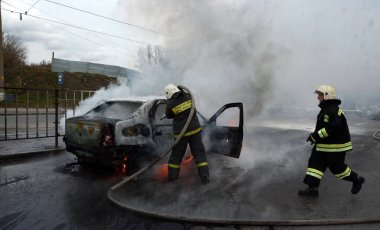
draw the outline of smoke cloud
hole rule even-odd
[[[213,113],[224,104],[230,102],[243,101],[248,117],[259,114],[264,104],[270,100],[272,95],[272,84],[275,72],[277,46],[267,39],[267,30],[262,26],[269,23],[258,15],[252,14],[253,5],[247,4],[238,5],[226,2],[222,4],[212,1],[197,2],[193,1],[167,1],[158,3],[133,1],[134,7],[127,13],[139,17],[135,12],[145,12],[144,20],[150,23],[154,21],[161,31],[165,31],[169,35],[165,41],[164,47],[166,63],[153,71],[143,67],[142,71],[151,75],[153,79],[149,79],[157,87],[156,91],[161,93],[163,87],[168,83],[182,84],[188,87],[195,94],[198,109],[205,113]]]
[[[140,71],[143,76],[136,77],[130,85],[126,86],[126,82],[120,82],[120,87],[112,86],[101,90],[92,98],[83,102],[76,113],[78,115],[85,111],[101,98],[134,96],[161,95],[165,84],[172,83],[183,85],[189,88],[195,96],[198,110],[206,116],[210,116],[223,105],[230,102],[243,102],[247,120],[259,114],[265,103],[269,102],[272,96],[272,85],[275,72],[275,64],[279,54],[275,54],[278,47],[271,42],[267,40],[267,31],[263,25],[267,24],[260,15],[252,14],[253,5],[246,4],[238,5],[229,3],[219,4],[215,2],[188,2],[168,1],[157,3],[136,1],[130,4],[135,7],[124,7],[132,10],[131,14],[143,16],[144,20],[154,20],[161,31],[169,31],[162,49],[164,50],[163,61],[157,64],[148,64],[141,59],[140,64]]]
[[[313,92],[319,84],[331,84],[336,87],[338,95],[343,101],[345,107],[356,107],[376,101],[379,97],[380,82],[377,76],[379,71],[380,49],[376,42],[380,39],[380,27],[378,21],[379,2],[373,0],[359,1],[330,1],[306,2],[301,0],[291,1],[274,1],[260,0],[235,2],[236,1],[136,1],[120,2],[122,10],[127,10],[128,20],[141,22],[169,35],[163,42],[167,62],[153,71],[142,64],[141,70],[151,76],[149,87],[144,88],[160,93],[164,85],[169,82],[183,84],[194,91],[200,111],[211,113],[224,103],[235,101],[243,101],[248,120],[261,113],[264,106],[315,108],[317,101]]]
[[[244,103],[246,122],[250,122],[253,118],[261,113],[265,107],[287,107],[316,108],[317,101],[313,92],[319,84],[331,84],[336,87],[338,96],[343,100],[343,105],[349,107],[357,107],[379,97],[378,90],[380,83],[376,77],[379,71],[380,49],[376,44],[379,39],[380,29],[377,10],[380,3],[373,0],[359,1],[329,1],[307,2],[299,0],[293,1],[273,1],[261,0],[236,2],[232,1],[136,1],[119,1],[119,11],[124,12],[128,21],[146,25],[166,34],[162,39],[163,61],[158,64],[148,64],[140,59],[140,72],[144,74],[127,89],[133,95],[161,95],[165,85],[169,83],[182,84],[192,90],[199,110],[206,115],[211,115],[225,103],[239,101]]]
[[[380,39],[380,28],[378,20],[380,2],[375,0],[355,1],[304,1],[300,0],[288,1],[279,0],[269,1],[265,0],[243,1],[178,1],[174,0],[162,1],[133,1],[119,1],[119,10],[125,12],[127,22],[136,22],[167,34],[162,41],[162,62],[150,64],[143,60],[140,61],[140,71],[143,75],[134,79],[132,83],[120,82],[119,86],[112,86],[98,91],[94,97],[82,103],[80,108],[88,108],[90,104],[102,98],[161,95],[165,84],[172,83],[183,85],[189,88],[195,97],[198,110],[207,116],[211,116],[219,107],[230,102],[243,102],[245,113],[245,125],[253,124],[265,108],[273,107],[289,108],[291,114],[297,108],[307,109],[314,116],[318,103],[313,92],[319,84],[331,84],[336,87],[338,96],[343,100],[343,106],[355,106],[366,103],[367,99],[379,97],[380,82],[377,78],[380,68],[380,47],[376,44]],[[247,145],[243,152],[255,151]],[[282,116],[284,110],[272,110]]]

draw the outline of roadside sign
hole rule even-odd
[[[58,73],[58,85],[62,85],[64,82],[64,77],[63,73]]]

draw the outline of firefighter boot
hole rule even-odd
[[[208,183],[209,181],[209,170],[208,166],[202,166],[204,167],[199,167],[198,170],[199,175],[203,183]]]
[[[356,194],[359,193],[362,187],[362,185],[365,181],[365,178],[360,176],[357,176],[353,181],[353,183],[351,191],[352,194]]]
[[[203,183],[207,183],[211,180],[209,180],[209,176],[203,176],[201,179]]]
[[[298,195],[300,196],[311,197],[318,197],[319,193],[317,188],[308,187],[308,188],[301,190],[298,191]]]
[[[177,179],[179,175],[179,170],[180,172],[179,168],[174,168],[168,167],[168,178],[169,182],[171,182]]]

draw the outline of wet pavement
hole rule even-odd
[[[46,154],[42,156],[0,165],[0,229],[22,230],[27,229],[97,229],[146,229],[152,226],[156,229],[183,229],[187,227],[180,223],[173,223],[166,221],[149,219],[121,209],[109,202],[106,195],[108,188],[120,180],[120,174],[109,168],[93,167],[83,167],[75,163],[75,155],[65,152]]]
[[[64,151],[48,152],[41,157],[25,161],[0,165],[0,210],[0,229],[11,229],[78,229],[209,229],[214,228],[243,229],[248,225],[262,222],[260,229],[275,229],[293,228],[267,222],[350,220],[379,220],[380,201],[377,197],[380,191],[380,174],[377,169],[380,158],[380,142],[372,138],[372,133],[380,128],[380,122],[352,122],[351,126],[354,151],[348,153],[346,159],[347,164],[367,179],[362,190],[357,196],[350,193],[351,186],[349,182],[337,180],[330,172],[326,172],[320,187],[320,196],[314,199],[298,197],[297,190],[304,188],[302,182],[311,148],[305,141],[307,134],[313,127],[314,123],[300,122],[257,122],[258,126],[247,128],[245,133],[243,149],[240,160],[218,155],[208,154],[211,172],[211,181],[207,184],[201,183],[192,161],[182,166],[180,178],[171,184],[166,181],[166,159],[163,160],[135,181],[130,182],[109,194],[118,204],[107,201],[107,190],[122,179],[112,172],[84,169],[76,164],[75,156]],[[0,156],[16,156],[21,153],[30,154],[55,147],[54,137],[28,140],[0,142]],[[380,225],[376,223],[356,225],[304,226],[296,229],[371,229],[378,229]],[[60,138],[59,147],[65,147]]]
[[[243,150],[240,160],[221,156],[209,154],[209,161],[211,172],[211,182],[207,184],[202,184],[197,175],[196,169],[193,164],[188,164],[181,168],[180,180],[170,183],[166,181],[166,165],[162,163],[154,167],[136,181],[127,183],[114,191],[110,191],[110,198],[120,207],[150,216],[155,216],[168,219],[178,219],[195,222],[210,223],[245,224],[253,224],[263,222],[276,222],[280,225],[289,221],[311,223],[316,220],[326,223],[337,221],[375,221],[380,225],[380,200],[377,199],[380,189],[378,165],[380,161],[380,142],[372,138],[373,129],[380,129],[380,124],[367,126],[362,123],[357,123],[360,127],[353,128],[361,131],[351,135],[355,150],[348,153],[346,157],[346,163],[354,170],[366,178],[362,191],[355,196],[350,193],[352,183],[338,180],[328,170],[325,174],[319,190],[320,194],[319,198],[306,198],[297,196],[297,191],[305,187],[302,181],[306,171],[307,161],[311,151],[311,146],[304,141],[308,131],[256,127],[253,132],[248,132],[245,136]]]

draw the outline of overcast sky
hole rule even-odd
[[[81,0],[54,0],[50,1],[42,0],[6,0],[2,2],[2,9],[12,10],[18,12],[23,12],[28,11],[29,16],[23,15],[21,21],[19,14],[2,10],[3,26],[3,31],[8,32],[21,38],[28,46],[28,62],[38,63],[43,60],[51,60],[52,52],[55,52],[55,57],[60,58],[81,61],[86,61],[128,67],[134,67],[137,54],[137,49],[147,44],[160,45],[160,39],[165,36],[159,33],[150,32],[152,25],[146,25],[141,21],[134,21],[128,18],[127,10],[121,10],[122,5],[116,0],[93,0],[89,1]],[[143,29],[89,14],[71,8],[76,8],[80,10],[86,11],[113,19],[145,28]],[[102,33],[92,32],[88,30],[98,31]],[[114,35],[112,36],[101,34],[103,33]],[[48,20],[60,22],[56,23]],[[36,2],[36,6],[32,7]],[[64,25],[59,23],[68,24]]]
[[[316,106],[317,102],[314,90],[320,84],[333,84],[337,89],[338,96],[348,100],[354,98],[356,102],[369,97],[380,97],[380,0],[254,0],[246,1],[216,0],[212,1],[140,0],[119,1],[115,0],[54,0],[54,2],[81,9],[146,28],[142,29],[115,22],[64,7],[45,0],[3,0],[2,5],[3,9],[26,11],[36,2],[28,14],[114,35],[123,38],[117,38],[45,21],[24,15],[21,21],[18,15],[2,10],[3,30],[21,38],[28,46],[28,61],[37,63],[43,60],[50,60],[53,50],[57,58],[92,62],[136,68],[138,64],[137,49],[148,44],[163,46],[170,64],[159,73],[151,73],[142,84],[135,86],[144,96],[153,93],[160,94],[164,85],[172,82],[190,87],[198,97],[205,96],[197,104],[204,107],[211,104],[217,107],[226,102],[243,101],[247,110],[252,114],[259,113],[262,107],[270,104],[297,105],[308,107]]]

